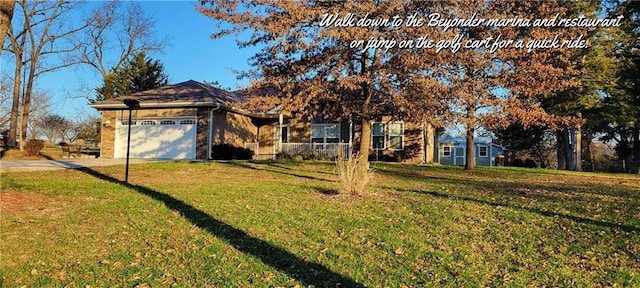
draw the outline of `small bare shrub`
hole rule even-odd
[[[45,141],[41,140],[32,139],[27,142],[25,147],[25,151],[28,156],[35,156],[39,155],[39,153],[44,147],[44,142]]]
[[[341,187],[341,192],[349,193],[353,195],[358,195],[364,192],[367,185],[373,177],[373,169],[368,169],[363,173],[359,168],[360,163],[366,159],[367,155],[356,154],[346,159],[341,155],[338,156],[336,160],[336,171],[340,179]]]

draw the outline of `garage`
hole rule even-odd
[[[184,159],[195,159],[196,135],[197,128],[196,123],[196,118],[192,117],[183,117],[179,118],[146,118],[132,119],[131,125],[130,158]],[[116,121],[115,137],[114,158],[126,158],[128,125],[127,120]]]

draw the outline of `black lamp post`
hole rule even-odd
[[[129,108],[128,127],[127,147],[126,162],[125,179],[125,183],[129,183],[128,182],[129,162],[130,148],[131,126],[132,116],[132,110],[135,109],[140,108],[140,104],[138,100],[132,99],[124,99],[124,104]]]

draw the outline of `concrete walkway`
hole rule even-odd
[[[104,166],[123,165],[126,163],[126,159],[78,159],[74,160],[0,160],[0,172],[23,171],[42,171],[68,169],[75,169],[85,167]],[[137,164],[164,161],[157,159],[130,159],[130,164]]]

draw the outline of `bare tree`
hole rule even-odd
[[[5,77],[4,74],[0,79],[0,131],[3,131],[7,129],[10,121],[11,113],[11,109],[10,104],[11,96],[10,81],[9,77]]]
[[[111,71],[118,70],[129,57],[140,52],[163,50],[165,41],[155,39],[153,32],[154,20],[144,14],[140,6],[134,3],[128,3],[124,6],[120,1],[112,0],[97,8],[93,13],[90,28],[86,30],[85,37],[86,45],[79,50],[79,62],[90,65],[100,73],[104,80]],[[114,58],[105,55],[108,51],[109,55],[116,54]]]
[[[59,141],[65,141],[66,136],[69,130],[72,130],[73,124],[72,122],[62,116],[54,114],[49,114],[42,118],[39,122],[39,129],[41,133],[45,136],[50,144],[54,144]]]
[[[84,140],[85,145],[95,145],[100,142],[100,117],[98,117],[93,114],[86,113],[86,109],[85,111],[77,111],[74,117],[74,135],[77,140]]]
[[[6,35],[7,35],[7,31],[11,25],[11,22],[15,5],[16,0],[4,0],[0,2],[0,43],[4,43]],[[2,52],[0,49],[0,54]]]
[[[28,122],[27,129],[29,139],[35,139],[39,138],[39,131],[38,127],[41,120],[45,116],[50,114],[51,108],[51,94],[46,91],[35,91],[32,96],[30,108],[30,115],[31,121]]]
[[[34,80],[43,74],[79,63],[73,59],[67,56],[81,47],[82,43],[73,40],[74,35],[87,28],[91,24],[92,20],[71,27],[68,15],[80,6],[81,2],[59,0],[53,1],[30,1],[22,0],[17,2],[22,19],[22,27],[18,25],[10,27],[9,32],[10,45],[6,50],[12,53],[15,58],[15,65],[13,99],[9,137],[9,145],[14,146],[17,134],[17,124],[19,120],[21,130],[20,137],[20,148],[23,149],[30,115]],[[22,97],[20,100],[20,90],[22,81],[26,81]],[[18,105],[21,101],[22,106],[21,113],[18,116]],[[24,79],[22,79],[21,72],[25,72]],[[55,55],[61,59],[54,59]]]

